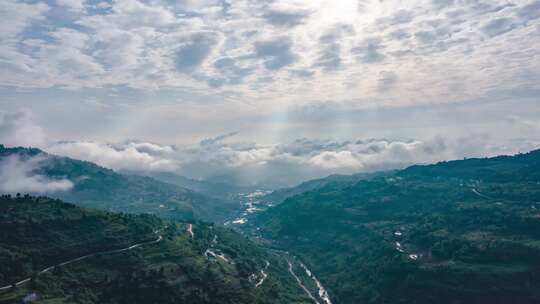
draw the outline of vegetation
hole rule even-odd
[[[10,156],[20,157],[23,161],[33,157],[39,157],[43,158],[35,173],[44,175],[53,179],[67,178],[74,183],[74,188],[68,191],[52,193],[51,196],[75,203],[84,207],[97,208],[113,212],[144,213],[154,214],[163,218],[182,220],[203,220],[213,222],[222,222],[238,209],[238,204],[225,199],[211,198],[185,188],[158,181],[149,177],[119,174],[112,170],[101,167],[92,163],[59,156],[49,155],[38,149],[30,148],[6,148],[0,145],[0,160]]]
[[[266,240],[273,240],[270,244],[290,251],[304,261],[329,291],[332,301],[339,303],[540,303],[540,150],[514,156],[446,162],[428,166],[414,166],[391,175],[349,184],[331,183],[312,191],[287,199],[284,203],[261,214],[252,223]]]
[[[346,187],[354,184],[361,180],[371,179],[377,177],[388,175],[392,173],[392,171],[381,171],[383,172],[361,173],[350,175],[345,175],[335,174],[323,178],[306,181],[294,187],[280,189],[273,191],[262,198],[263,201],[276,205],[281,203],[288,198],[307,192],[315,190],[331,184],[337,187]]]
[[[257,189],[254,187],[241,186],[222,182],[218,182],[202,180],[196,180],[168,172],[157,172],[153,173],[151,172],[146,174],[157,180],[179,186],[179,187],[186,188],[199,193],[202,193],[207,196],[221,199],[225,198],[228,199],[235,200],[238,193],[249,193]]]
[[[20,303],[24,296],[35,295],[47,303],[312,303],[288,271],[288,259],[293,261],[295,270],[310,290],[317,288],[294,262],[299,260],[308,266],[327,289],[334,303],[540,303],[540,149],[527,154],[446,162],[425,166],[413,166],[400,171],[369,175],[335,176],[304,183],[295,188],[280,190],[262,199],[279,204],[251,218],[244,227],[265,244],[277,250],[265,250],[233,231],[193,220],[194,218],[225,219],[230,213],[228,205],[182,188],[146,177],[119,174],[90,163],[48,155],[34,173],[54,178],[68,178],[76,184],[71,191],[55,195],[108,211],[85,209],[56,199],[27,196],[0,196],[0,287],[31,277],[29,282],[0,292],[0,303]],[[44,155],[39,149],[1,148],[0,158],[15,154],[22,159]],[[45,268],[87,255],[91,257],[40,273]],[[194,235],[189,234],[188,224],[176,220],[191,219]],[[135,244],[144,244],[131,250],[117,251]]]
[[[11,197],[4,195],[0,199],[0,286],[8,285],[28,277],[32,278],[30,282],[7,290],[0,291],[0,303],[20,303],[25,296],[34,295],[39,298],[41,303],[279,303],[309,303],[287,272],[284,261],[268,253],[233,231],[201,223],[193,225],[193,238],[188,230],[188,224],[164,221],[154,216],[121,214],[85,209],[51,198],[24,196]],[[88,258],[69,264],[56,267],[45,273],[39,273],[42,269],[89,254],[95,254]],[[261,269],[266,269],[268,276],[264,283],[255,289]],[[130,250],[111,252],[142,242],[146,244]],[[209,249],[225,257],[227,261],[204,253]]]

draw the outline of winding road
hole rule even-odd
[[[37,275],[39,275],[50,271],[58,267],[64,266],[83,260],[99,255],[120,253],[132,250],[142,246],[154,244],[161,242],[163,238],[160,234],[156,240],[145,242],[135,244],[125,248],[113,250],[99,252],[82,256],[53,266],[48,267],[38,272]],[[18,286],[22,285],[30,281],[32,278],[27,278],[25,279],[10,285],[0,287],[0,291],[9,290],[14,286],[12,285]]]
[[[262,277],[260,281],[256,283],[255,288],[257,288],[264,283],[265,279],[269,276],[268,275],[265,271],[270,265],[271,264],[267,261],[266,260],[265,268],[260,271]]]
[[[216,252],[210,249],[207,249],[204,254],[208,259],[210,255],[212,257],[221,259],[226,262],[232,264],[233,262],[227,258],[224,254],[220,253],[216,253]]]
[[[188,224],[187,230],[190,235],[191,239],[194,239],[193,224]]]
[[[479,196],[480,197],[487,199],[492,199],[492,198],[477,191],[477,189],[473,188],[472,187],[472,192]]]

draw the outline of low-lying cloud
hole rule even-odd
[[[36,172],[41,166],[42,162],[46,161],[46,156],[37,156],[27,159],[23,159],[16,155],[12,155],[2,159],[0,163],[0,192],[5,193],[49,193],[69,190],[73,187],[73,183],[67,179],[51,179]]]
[[[116,145],[95,142],[83,141],[68,141],[64,142],[60,142],[49,145],[46,149],[49,153],[90,161],[98,164],[102,166],[118,170],[155,171],[174,171],[178,169],[178,163],[174,159],[175,152],[172,146],[159,145],[151,143],[131,141]]]
[[[99,165],[119,171],[152,172],[173,172],[190,178],[273,188],[288,186],[307,180],[334,174],[348,174],[400,168],[413,164],[437,162],[443,160],[510,154],[528,151],[539,147],[539,142],[519,138],[510,140],[495,139],[485,134],[471,134],[465,137],[449,136],[424,140],[413,139],[409,140],[380,138],[344,141],[313,139],[305,138],[283,143],[265,144],[236,140],[237,131],[201,140],[198,144],[189,146],[178,146],[131,140],[120,143],[110,143],[87,141],[65,141],[46,143],[44,132],[34,121],[30,112],[20,111],[12,114],[4,114],[0,120],[0,143],[8,146],[25,145],[37,146],[49,153],[93,162]],[[0,191],[43,192],[68,190],[73,184],[68,180],[51,180],[38,174],[43,157],[27,159],[7,158],[1,164]],[[512,117],[510,121],[528,129],[538,127],[534,120],[529,121]],[[26,141],[16,140],[24,134]]]
[[[13,112],[0,112],[0,143],[9,146],[39,146],[45,142],[45,134],[42,128],[35,123],[33,115],[31,111],[27,109],[23,109]]]
[[[413,164],[438,162],[437,161],[467,157],[514,153],[534,148],[534,143],[513,143],[507,146],[489,146],[489,138],[476,135],[474,140],[463,138],[453,140],[438,138],[426,141],[414,140],[401,140],[373,139],[350,141],[340,141],[299,139],[290,143],[269,145],[241,142],[230,142],[235,133],[203,140],[198,146],[182,147],[134,141],[130,141],[119,144],[106,144],[91,142],[61,142],[50,145],[46,150],[52,153],[90,161],[118,170],[146,172],[172,172],[192,178],[248,185],[257,185],[269,187],[280,187],[292,185],[307,180],[333,174],[348,174],[400,168]]]

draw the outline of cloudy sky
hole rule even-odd
[[[481,155],[534,148],[540,139],[540,0],[343,0],[335,1],[313,0],[262,1],[246,0],[139,0],[66,0],[32,1],[2,0],[0,6],[0,96],[0,137],[5,142],[46,147],[52,151],[69,155],[92,151],[75,145],[91,144],[117,151],[143,143],[175,150],[175,155],[152,167],[181,167],[180,158],[220,143],[220,149],[246,151],[256,145],[257,156],[241,154],[249,159],[269,161],[292,145],[318,147],[301,160],[329,171],[337,167],[357,170],[367,164],[357,162],[358,142],[397,143],[415,146],[441,142],[453,152],[439,156]],[[118,169],[129,166],[108,160],[109,154],[99,160]],[[312,158],[329,151],[338,154],[321,156],[318,162]],[[346,148],[327,148],[330,143]]]

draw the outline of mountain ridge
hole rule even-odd
[[[212,198],[191,190],[167,183],[162,182],[146,176],[128,175],[118,173],[111,169],[105,168],[90,162],[49,154],[37,148],[8,148],[0,146],[0,160],[12,156],[20,157],[23,162],[35,157],[43,157],[39,164],[38,168],[34,168],[32,173],[41,174],[52,179],[67,179],[75,184],[71,190],[49,193],[49,195],[79,204],[86,207],[100,208],[105,210],[138,213],[152,213],[166,218],[186,220],[193,219],[221,222],[237,209],[237,204],[229,200]]]
[[[523,303],[537,303],[540,299],[540,269],[537,263],[540,258],[540,152],[535,150],[525,154],[412,166],[391,175],[360,181],[354,184],[329,184],[311,191],[288,198],[281,204],[257,215],[252,221],[253,234],[269,244],[295,254],[316,273],[335,303],[507,303],[514,300]]]

